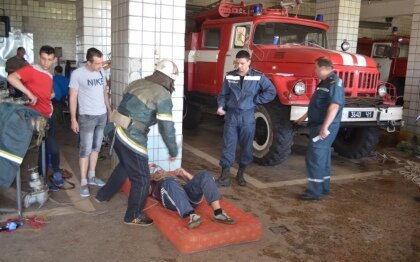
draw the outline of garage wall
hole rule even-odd
[[[59,19],[51,19],[31,17],[23,17],[23,32],[32,32],[34,37],[34,48],[35,62],[37,58],[38,51],[42,45],[50,45],[53,47],[62,47],[63,54],[61,60],[75,60],[75,21],[71,21]]]
[[[398,34],[401,35],[410,35],[411,32],[412,16],[402,16],[400,17],[396,17],[393,19],[392,26],[394,26],[398,27]],[[359,37],[381,38],[387,35],[391,34],[392,27],[385,29],[360,28],[359,29]],[[380,22],[384,22],[384,18],[380,20],[376,20],[374,21]]]
[[[33,33],[34,37],[34,54],[37,54],[40,47],[45,44],[48,44],[54,47],[59,46],[63,47],[63,58],[68,59],[75,59],[75,51],[76,43],[75,38],[76,12],[75,5],[72,3],[67,4],[61,3],[42,2],[29,0],[0,0],[1,3],[0,8],[4,9],[4,15],[10,16],[12,31],[17,30],[24,32]],[[37,62],[37,55],[35,55],[35,62]]]
[[[104,55],[104,59],[109,59],[111,51],[111,0],[80,0],[76,2],[77,23],[76,28],[76,52],[77,60],[79,63],[85,60],[86,53],[89,48],[94,47],[100,50]]]

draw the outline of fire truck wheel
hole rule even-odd
[[[253,144],[254,156],[254,162],[264,166],[271,166],[279,164],[286,160],[291,152],[291,148],[293,144],[293,129],[292,124],[289,119],[290,112],[290,108],[282,105],[276,100],[268,104],[262,106],[258,106],[255,113],[256,123],[256,127],[255,136]]]
[[[340,155],[352,159],[356,159],[368,156],[371,152],[375,150],[377,144],[379,139],[379,129],[376,127],[358,127],[356,128],[340,128],[339,132],[333,144],[334,151]]]
[[[191,104],[187,104],[183,107],[185,108],[183,119],[183,126],[187,129],[195,129],[198,127],[201,120],[201,109],[197,106]]]

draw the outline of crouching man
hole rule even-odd
[[[205,198],[212,208],[214,212],[214,217],[211,218],[215,222],[227,224],[235,224],[235,221],[226,214],[222,209],[219,201],[222,197],[218,189],[214,179],[207,171],[200,171],[193,176],[181,167],[173,172],[166,172],[158,166],[151,165],[151,185],[150,192],[153,197],[157,200],[166,208],[177,212],[183,218],[189,217],[188,228],[192,229],[198,227],[201,223],[201,217],[197,214],[195,212],[194,208]]]

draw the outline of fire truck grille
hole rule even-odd
[[[338,75],[341,80],[342,78],[343,84],[346,87],[352,87],[353,85],[354,73],[352,72],[345,72],[341,71],[337,73],[339,74]]]
[[[359,75],[358,88],[367,89],[376,89],[379,75],[374,73],[370,73],[360,72]]]
[[[377,73],[365,72],[359,72],[336,70],[336,73],[343,82],[343,84],[348,91],[355,88],[361,93],[375,93],[379,82],[379,74]]]

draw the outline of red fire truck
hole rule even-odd
[[[309,102],[319,80],[314,72],[315,60],[322,56],[329,57],[333,62],[335,71],[343,81],[345,87],[346,103],[343,113],[341,128],[333,147],[341,155],[351,158],[359,158],[367,155],[376,147],[380,126],[392,131],[402,123],[402,107],[395,105],[396,97],[395,86],[380,81],[378,69],[374,60],[365,56],[327,49],[327,41],[326,32],[329,25],[317,21],[288,16],[288,6],[284,5],[276,9],[262,9],[260,4],[251,5],[235,4],[229,1],[220,1],[218,7],[195,16],[196,30],[187,34],[186,39],[185,105],[184,128],[197,128],[201,118],[201,112],[216,112],[217,105],[216,98],[222,85],[225,73],[234,69],[234,57],[239,50],[246,49],[252,54],[252,67],[265,73],[277,88],[277,99],[268,104],[258,107],[255,113],[256,123],[256,133],[254,141],[254,161],[262,165],[275,165],[284,161],[290,153],[293,143],[294,127],[293,122],[306,112]]]
[[[393,84],[397,89],[398,98],[397,103],[402,105],[407,67],[409,46],[410,36],[405,36],[391,35],[384,38],[375,40],[371,38],[359,38],[358,40],[357,53],[370,56],[376,61],[380,72],[380,81],[386,81]]]

